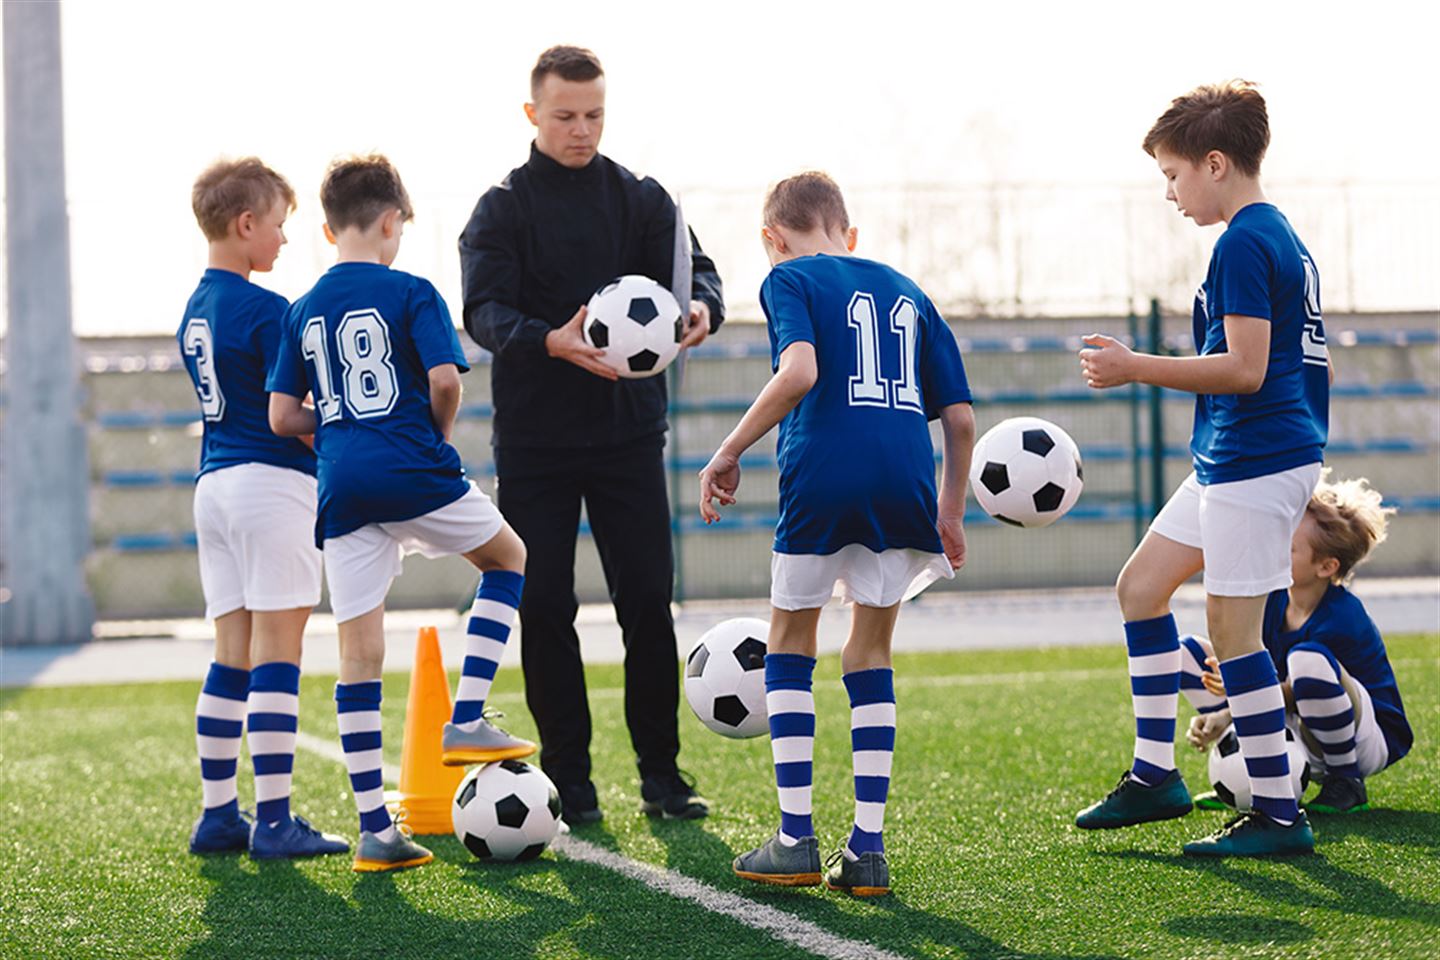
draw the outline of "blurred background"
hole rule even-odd
[[[1141,3],[964,5],[823,3],[694,5],[549,3],[542,8],[450,3],[175,3],[67,1],[60,8],[64,199],[48,216],[69,229],[73,394],[82,448],[71,459],[84,487],[79,538],[83,588],[100,619],[192,615],[202,609],[189,508],[200,433],[195,398],[173,343],[182,307],[205,263],[205,246],[188,207],[191,181],[216,156],[257,154],[290,178],[301,198],[275,272],[252,278],[292,299],[330,264],[315,191],[332,156],[379,149],[396,161],[418,210],[395,266],[433,279],[459,318],[458,234],[479,194],[525,160],[531,131],[521,111],[535,55],[554,42],[577,42],[598,52],[609,78],[604,153],[669,187],[725,280],[731,319],[674,380],[670,451],[680,599],[764,596],[775,507],[773,442],[749,457],[739,507],[715,530],[697,523],[693,476],[768,376],[768,353],[755,296],[767,266],[758,246],[759,208],[767,183],[806,168],[825,168],[845,187],[862,254],[889,262],[918,280],[949,318],[966,355],[982,430],[1008,416],[1037,415],[1061,424],[1082,446],[1088,487],[1072,515],[1046,531],[1016,531],[973,517],[970,568],[943,589],[1049,588],[1109,583],[1156,507],[1188,470],[1189,398],[1147,389],[1087,392],[1074,357],[1081,334],[1101,329],[1155,349],[1189,352],[1189,308],[1219,228],[1199,229],[1176,213],[1140,138],[1173,97],[1200,83],[1240,76],[1261,83],[1273,123],[1264,181],[1315,257],[1337,373],[1329,461],[1340,476],[1366,475],[1402,513],[1370,570],[1411,576],[1440,574],[1440,124],[1428,120],[1440,87],[1424,4],[1285,3],[1172,11]],[[455,442],[481,483],[491,483],[487,358],[461,335],[476,360]],[[454,605],[472,586],[465,564],[413,561],[392,594],[392,606]],[[0,604],[11,600],[18,544],[58,522],[14,508],[15,442],[0,465],[0,497],[10,518],[0,554]],[[594,549],[581,545],[581,599],[605,597]],[[16,409],[8,341],[0,417]],[[5,235],[7,254],[31,238]],[[29,40],[6,33],[7,54]]]

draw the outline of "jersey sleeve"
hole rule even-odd
[[[771,336],[773,355],[772,366],[778,369],[779,358],[786,348],[796,342],[816,343],[815,330],[808,297],[803,287],[792,271],[772,270],[763,283],[761,289],[761,305],[766,317]]]
[[[1213,302],[1208,304],[1210,316],[1221,319],[1228,315],[1250,316],[1269,320],[1272,316],[1270,293],[1272,282],[1272,261],[1258,233],[1242,229],[1229,231],[1222,235],[1215,248],[1215,263],[1213,283]]]
[[[265,389],[271,393],[281,393],[301,398],[310,393],[307,370],[301,353],[299,338],[300,332],[296,305],[289,308],[277,324],[278,336],[276,340],[273,361],[267,359],[268,372]]]
[[[267,376],[274,369],[281,346],[285,319],[289,305],[283,297],[275,295],[263,299],[256,307],[251,337],[253,347],[260,358]]]
[[[447,306],[435,287],[427,281],[417,278],[409,300],[409,330],[421,361],[426,370],[445,364],[455,364],[463,373],[469,369]]]
[[[925,304],[925,323],[920,364],[921,391],[927,419],[937,419],[944,408],[953,404],[972,402],[972,395],[957,342],[949,327],[928,299]]]

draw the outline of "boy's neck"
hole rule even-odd
[[[345,238],[337,238],[337,263],[368,263],[383,264],[382,254],[377,245],[365,242],[365,238],[361,237],[347,242]]]
[[[1227,225],[1240,210],[1252,204],[1269,202],[1258,179],[1249,177],[1243,177],[1236,179],[1221,204],[1222,218]]]
[[[1289,590],[1289,617],[1299,617],[1301,622],[1312,614],[1324,597],[1330,585],[1329,581],[1322,579],[1316,579],[1306,584],[1300,585],[1293,585]]]
[[[823,254],[833,256],[848,256],[852,253],[846,246],[843,238],[838,239],[833,235],[818,230],[808,233],[790,235],[785,260],[796,259]]]
[[[209,244],[208,252],[207,267],[213,269],[222,270],[240,275],[244,279],[249,280],[251,272],[251,262],[249,256],[226,241],[216,241]]]

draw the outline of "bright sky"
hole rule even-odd
[[[395,266],[431,277],[457,306],[456,236],[479,193],[525,159],[531,131],[521,111],[534,58],[548,44],[568,41],[592,47],[606,66],[609,96],[603,152],[684,195],[709,196],[710,236],[748,237],[767,183],[802,168],[824,167],[845,186],[1008,181],[1089,187],[1139,183],[1164,188],[1138,142],[1170,98],[1201,82],[1240,76],[1259,81],[1270,105],[1273,141],[1265,172],[1269,181],[1397,181],[1435,186],[1440,150],[1434,4],[1268,3],[1263,4],[826,2],[634,3],[486,3],[257,0],[241,3],[67,0],[63,9],[68,190],[71,201],[75,321],[81,333],[171,331],[204,262],[204,244],[189,209],[189,184],[215,156],[256,153],[291,178],[302,200],[276,273],[256,279],[294,298],[330,260],[319,230],[317,187],[326,163],[337,154],[378,148],[397,162],[420,214]],[[713,250],[724,275],[759,278],[759,244],[726,241]],[[753,303],[754,290],[734,290],[735,298]],[[690,217],[703,242],[708,226]]]

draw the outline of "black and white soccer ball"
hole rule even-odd
[[[677,355],[685,327],[680,307],[672,293],[650,278],[639,275],[626,275],[611,281],[596,291],[589,301],[583,332],[588,344],[606,350],[602,361],[624,378],[642,378],[660,374]]]
[[[453,801],[452,817],[455,835],[471,853],[481,860],[526,861],[538,857],[558,833],[561,813],[561,802],[558,791],[549,778],[538,768],[516,760],[505,760],[472,769],[460,783]]]
[[[764,674],[768,623],[757,618],[736,618],[718,624],[703,635],[687,657],[684,686],[687,701],[698,718],[711,730],[724,736],[739,739],[755,737],[768,731]]]
[[[1020,417],[1004,420],[987,431],[975,445],[972,459],[971,484],[976,499],[988,514],[1001,522],[1020,527],[1045,527],[1066,514],[1079,498],[1083,485],[1083,469],[1078,448],[1069,435],[1053,423],[1034,417]]]
[[[1220,800],[1239,810],[1248,810],[1251,806],[1251,793],[1248,772],[1232,725],[1211,748],[1208,765],[1209,781]],[[1309,782],[1308,758],[1303,746],[1295,738],[1291,730],[1286,728],[1285,735],[1292,784],[1297,799],[1302,796]]]

